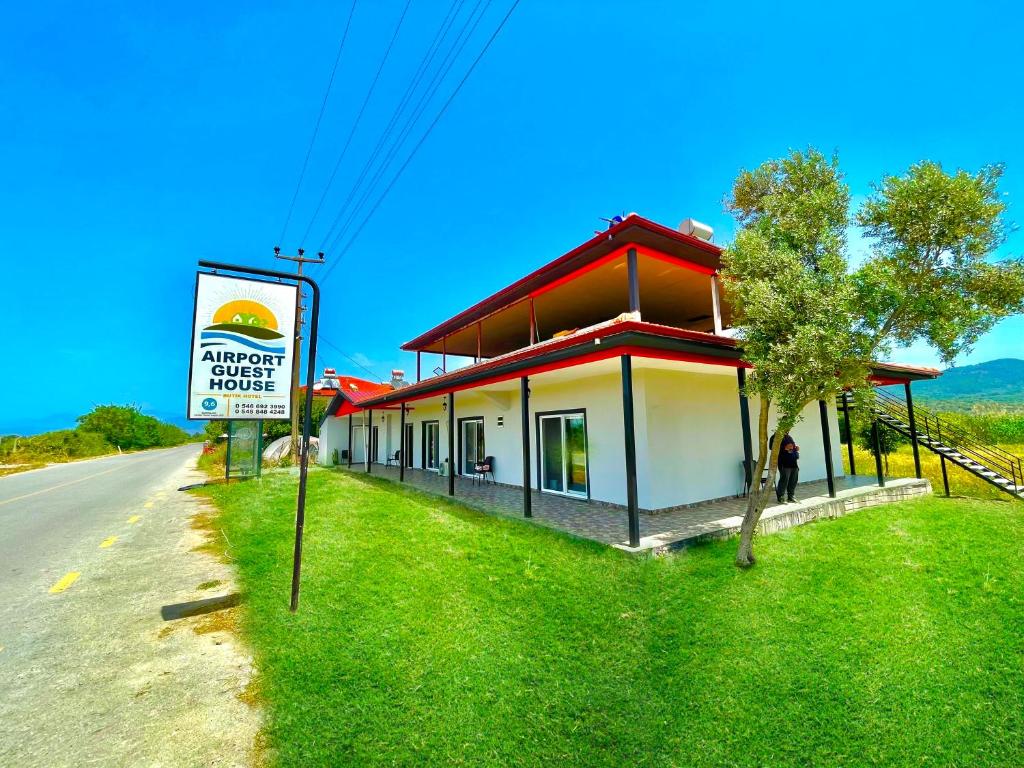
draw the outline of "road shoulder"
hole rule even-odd
[[[237,607],[178,619],[172,606],[203,605],[197,601],[237,594],[232,567],[206,551],[209,534],[197,528],[194,520],[204,514],[201,500],[176,488],[203,480],[191,455],[150,489],[135,515],[127,517],[108,547],[89,542],[92,552],[81,568],[81,577],[65,591],[50,595],[27,594],[22,597],[33,610],[11,611],[19,623],[4,630],[12,640],[0,655],[0,721],[5,725],[0,744],[0,764],[26,767],[75,765],[248,766],[256,759],[255,746],[262,716],[246,692],[254,673],[250,654],[231,629]]]

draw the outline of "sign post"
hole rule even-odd
[[[305,398],[303,405],[303,423],[290,606],[292,613],[298,608],[310,434],[311,429],[320,293],[318,285],[307,276],[201,260],[198,267],[214,271],[198,273],[189,381],[188,418],[256,420],[267,418],[288,419],[292,405],[290,381],[292,361],[291,343],[296,333],[294,317],[299,281],[311,288],[312,298]],[[217,270],[264,277],[277,282],[219,275]]]

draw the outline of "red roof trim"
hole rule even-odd
[[[605,231],[597,234],[592,238],[563,255],[436,326],[401,346],[402,350],[413,350],[435,341],[444,328],[451,326],[451,331],[443,335],[449,335],[476,320],[477,316],[487,305],[503,301],[494,311],[509,306],[527,298],[528,294],[516,295],[526,284],[554,270],[601,243],[632,227],[639,227],[715,255],[720,255],[723,249],[711,243],[664,226],[637,215],[632,215]]]
[[[529,293],[529,298],[535,298],[576,279],[623,256],[631,249],[636,249],[638,256],[645,256],[669,263],[708,276],[715,275],[715,270],[685,259],[661,252],[635,243],[629,242],[598,259],[583,266]]]
[[[465,376],[478,373],[483,370],[498,369],[507,364],[525,360],[565,348],[582,344],[612,335],[632,331],[647,333],[652,335],[703,343],[713,347],[734,349],[737,343],[731,338],[635,320],[613,321],[588,328],[571,335],[549,340],[439,376],[408,385],[403,391],[409,390],[409,397],[403,397],[402,402],[433,396],[440,390],[444,392],[461,390],[469,386],[480,386],[479,381],[464,386],[457,383]],[[717,363],[739,367],[749,367],[746,363],[736,360],[713,358]],[[644,348],[636,356],[658,357],[661,351]],[[527,374],[517,372],[506,376],[497,375],[492,379],[496,381]],[[579,364],[580,357],[561,364],[552,364],[561,367]],[[619,346],[618,351],[608,356],[624,354]],[[354,405],[368,398],[363,398]],[[676,357],[667,359],[683,359]]]
[[[410,394],[410,396],[388,401],[391,405],[415,401],[480,387],[504,381],[572,367],[617,357],[626,354],[637,357],[699,363],[737,368],[750,368],[749,364],[743,361],[706,355],[668,351],[630,345],[610,345],[593,352],[565,360],[534,366],[526,369],[502,372],[486,378],[470,382],[456,383],[440,392],[435,390]],[[367,409],[356,408],[352,413]]]

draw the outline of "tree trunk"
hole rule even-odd
[[[781,435],[786,433],[781,424],[777,425],[773,437],[771,449],[769,450],[768,428],[770,401],[762,397],[760,403],[758,429],[758,442],[759,446],[758,459],[751,478],[751,488],[748,498],[747,507],[741,526],[740,541],[736,557],[736,564],[741,567],[749,567],[755,563],[753,551],[753,539],[756,527],[774,489],[774,484],[778,457],[781,445]],[[767,463],[768,469],[768,481],[762,489],[760,481]]]

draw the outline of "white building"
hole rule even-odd
[[[745,467],[752,464],[751,434],[756,435],[757,402],[748,402],[741,387],[747,368],[729,331],[730,311],[719,294],[717,282],[721,249],[705,240],[632,215],[568,253],[410,341],[401,348],[417,352],[417,381],[404,386],[402,381],[341,391],[333,400],[320,432],[320,461],[329,465],[336,450],[340,463],[370,465],[400,458],[409,470],[473,474],[478,463],[490,458],[494,481],[580,500],[597,500],[623,506],[633,546],[638,534],[637,515],[744,493]],[[835,402],[811,405],[792,433],[801,450],[801,482],[843,473]],[[880,384],[934,377],[935,370],[880,364],[874,373]],[[423,354],[438,354],[444,371],[451,355],[473,357],[474,364],[422,380],[420,373]],[[530,493],[524,493],[524,514],[530,514]]]

